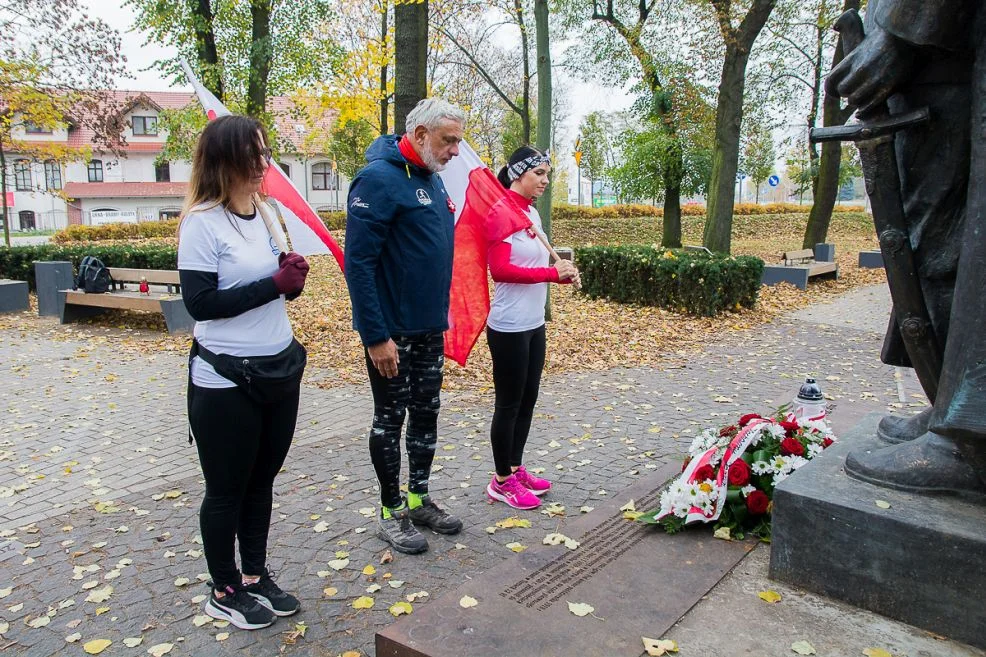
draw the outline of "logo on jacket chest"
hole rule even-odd
[[[416,196],[419,203],[423,205],[430,205],[433,201],[425,189],[419,188],[416,192]]]

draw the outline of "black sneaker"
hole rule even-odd
[[[245,584],[241,588],[263,606],[273,612],[276,616],[283,617],[292,615],[300,610],[300,603],[296,597],[283,591],[272,579],[274,573],[267,569],[259,580],[252,584]]]
[[[240,587],[227,586],[224,591],[225,595],[221,598],[217,598],[214,589],[205,605],[204,610],[207,615],[213,618],[228,621],[238,628],[250,630],[259,629],[270,626],[276,618],[273,612],[260,604],[257,600]]]
[[[409,511],[411,521],[415,524],[427,526],[437,533],[446,534],[456,534],[460,532],[463,526],[462,521],[442,509],[430,499],[430,496],[426,495],[422,497],[422,505]]]
[[[383,518],[382,510],[378,518],[378,536],[383,540],[389,543],[397,551],[408,554],[417,554],[428,550],[428,543],[425,537],[415,528],[411,522],[407,506],[401,509],[392,511],[392,518]]]

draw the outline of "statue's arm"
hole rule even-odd
[[[975,14],[982,0],[879,0],[874,8],[876,21],[879,26],[894,36],[909,43],[920,46],[927,46],[951,50],[960,50],[970,47]]]

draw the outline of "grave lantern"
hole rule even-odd
[[[792,413],[799,419],[812,420],[816,420],[823,419],[826,414],[826,405],[823,394],[820,387],[814,378],[808,377],[793,401]]]

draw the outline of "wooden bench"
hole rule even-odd
[[[838,265],[833,261],[816,261],[816,254],[823,245],[818,245],[815,250],[807,249],[783,252],[781,265],[766,265],[762,277],[762,285],[774,285],[784,282],[791,283],[802,290],[806,290],[810,277],[823,276],[830,276],[838,279]],[[834,257],[834,249],[823,249],[828,252]]]
[[[108,268],[113,281],[111,291],[99,294],[88,294],[81,290],[58,290],[60,323],[67,323],[100,314],[108,309],[135,310],[163,313],[169,333],[191,333],[195,323],[187,311],[180,293],[179,275],[178,271],[117,268]],[[138,287],[142,278],[152,287],[148,294],[140,293]]]

